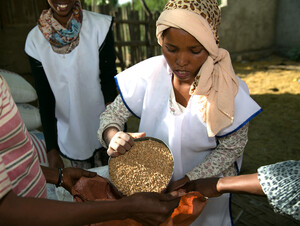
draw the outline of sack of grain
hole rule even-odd
[[[165,190],[171,179],[173,174],[174,163],[172,154],[168,147],[165,143],[158,139],[150,137],[144,137],[142,138],[135,139],[135,144],[130,150],[123,155],[117,156],[119,157],[110,158],[108,166],[109,166],[109,174],[111,181],[118,190],[124,195],[128,196],[138,192],[156,192],[160,193]]]
[[[0,73],[5,79],[10,89],[13,98],[16,103],[28,103],[37,100],[37,94],[33,86],[20,75],[14,72],[9,71],[2,69],[0,69]]]

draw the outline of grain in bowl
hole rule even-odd
[[[135,139],[135,143],[131,149],[123,155],[116,157],[110,158],[108,166],[109,166],[109,174],[111,181],[118,190],[124,195],[128,196],[138,192],[162,192],[167,186],[173,174],[174,163],[172,154],[166,144],[158,139],[150,137],[144,137],[142,138]]]

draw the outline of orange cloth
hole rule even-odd
[[[76,202],[92,201],[115,200],[121,198],[117,190],[111,185],[107,179],[99,176],[92,178],[82,177],[75,185],[72,189],[72,194]],[[160,226],[173,226],[188,225],[192,223],[200,214],[205,206],[207,202],[206,198],[198,192],[191,192],[181,197],[178,207],[173,211],[173,213],[170,218],[169,218]],[[92,224],[94,226],[141,226],[143,225],[131,219],[127,219],[125,220],[115,220],[103,222],[102,223]]]

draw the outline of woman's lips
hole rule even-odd
[[[62,11],[66,10],[68,6],[68,4],[57,4],[57,10]]]
[[[181,71],[177,70],[173,72],[175,73],[175,75],[180,78],[185,78],[189,76],[191,74],[187,71]]]

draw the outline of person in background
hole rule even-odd
[[[96,173],[77,168],[70,168],[60,169],[48,167],[40,167],[37,154],[29,134],[10,93],[7,84],[0,74],[0,179],[0,225],[84,225],[101,222],[109,220],[122,220],[127,218],[131,218],[145,225],[158,225],[166,220],[178,205],[180,199],[174,196],[155,193],[141,193],[114,201],[104,201],[77,203],[59,201],[46,199],[46,182],[58,186],[62,186],[69,191],[82,176],[87,177],[95,177]]]
[[[116,73],[114,42],[112,28],[113,20],[111,16],[105,15],[83,10],[79,0],[48,0],[50,8],[42,12],[38,21],[38,25],[33,28],[28,35],[25,46],[25,51],[28,56],[37,93],[42,125],[46,143],[49,166],[56,167],[72,166],[83,168],[91,168],[107,164],[108,157],[97,139],[99,116],[105,109],[107,104],[113,101],[117,94],[117,90],[113,77]]]
[[[209,198],[213,197],[217,197],[225,193],[241,193],[257,195],[266,195],[270,204],[276,213],[277,213],[293,216],[296,220],[300,220],[300,160],[290,160],[259,167],[256,173],[245,175],[217,178],[211,178],[199,179],[189,182],[181,188],[187,191],[198,191]]]
[[[247,142],[248,122],[262,110],[255,101],[250,97],[248,87],[234,72],[228,51],[219,47],[218,28],[220,21],[220,10],[216,0],[193,0],[187,1],[169,0],[157,21],[156,35],[161,46],[163,55],[150,58],[135,65],[115,76],[120,95],[107,108],[100,116],[100,126],[98,132],[98,138],[102,145],[107,147],[108,154],[113,157],[123,154],[131,148],[134,143],[133,137],[123,131],[124,125],[130,116],[134,115],[140,118],[139,131],[141,136],[145,135],[163,140],[170,148],[174,157],[174,172],[169,191],[178,189],[187,182],[201,178],[229,176],[236,175],[241,164],[243,152]],[[231,219],[229,194],[224,194],[218,197],[210,199],[200,216],[196,220],[192,225],[232,225]]]

